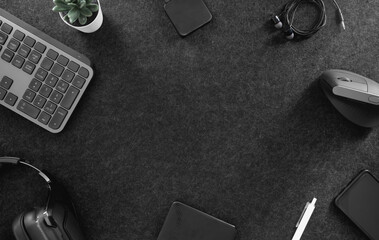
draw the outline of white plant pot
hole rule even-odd
[[[92,33],[98,30],[101,26],[103,22],[103,16],[100,4],[100,0],[96,1],[98,2],[99,10],[98,10],[96,18],[90,23],[86,25],[82,26],[75,26],[64,20],[64,14],[60,12],[59,14],[61,18],[63,21],[64,22],[71,27],[76,29],[82,32],[87,33]]]

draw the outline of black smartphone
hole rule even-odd
[[[335,205],[346,215],[372,240],[379,240],[379,180],[367,170],[364,170],[355,177],[335,199]]]

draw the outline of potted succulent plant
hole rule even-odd
[[[103,17],[101,9],[99,0],[53,0],[55,5],[52,11],[59,12],[60,16],[65,23],[70,26],[80,31],[87,33],[91,33],[97,31],[101,26],[103,21]]]

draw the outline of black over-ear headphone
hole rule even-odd
[[[13,231],[14,235],[17,240],[84,240],[84,237],[78,223],[75,208],[63,186],[56,182],[54,178],[50,174],[45,171],[42,171],[30,164],[18,158],[12,157],[0,157],[0,164],[10,164],[17,165],[21,164],[37,171],[42,178],[47,182],[49,191],[47,202],[44,207],[36,208],[28,212],[21,213],[13,222]]]

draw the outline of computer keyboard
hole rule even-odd
[[[93,76],[93,71],[90,60],[86,57],[45,34],[0,8],[0,104],[24,117],[36,124],[53,133],[57,133],[62,131]]]

